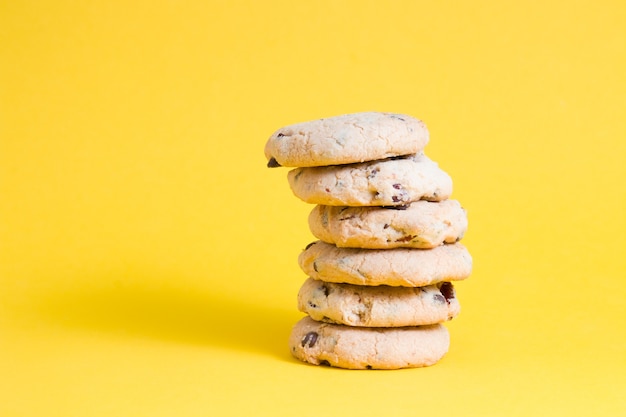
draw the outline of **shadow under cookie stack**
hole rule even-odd
[[[467,215],[459,202],[449,198],[452,192],[452,179],[422,152],[430,137],[423,122],[407,115],[371,112],[332,117],[283,127],[270,136],[265,147],[269,167],[293,167],[288,173],[288,182],[294,194],[303,201],[316,205],[309,215],[309,229],[318,240],[308,245],[297,259],[301,268],[309,277],[298,292],[298,308],[307,315],[294,326],[288,344],[294,357],[311,364],[353,369],[395,369],[433,365],[447,353],[450,341],[448,330],[441,324],[459,315],[460,307],[452,282],[470,277],[473,259],[460,241],[467,228]]]

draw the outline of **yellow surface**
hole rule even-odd
[[[1,1],[0,6],[0,416],[359,416],[434,415],[519,416],[556,415],[626,415],[626,7],[623,1],[553,2],[196,1],[192,2]],[[449,354],[435,367],[397,371],[349,371],[304,365],[292,359],[285,344],[291,327],[301,316],[294,301],[304,278],[295,261],[301,249],[312,240],[306,218],[311,208],[290,194],[285,169],[267,170],[262,149],[269,134],[285,124],[362,110],[400,111],[424,119],[432,132],[427,154],[455,179],[454,196],[469,210],[470,228],[464,240],[475,260],[473,276],[456,287],[463,311],[449,326],[453,340]]]

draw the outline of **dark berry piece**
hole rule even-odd
[[[445,299],[448,303],[453,299],[455,298],[455,294],[453,285],[449,282],[443,282],[440,287],[440,291]]]
[[[367,174],[367,178],[370,179],[374,178],[376,175],[380,170],[379,168],[374,168]]]

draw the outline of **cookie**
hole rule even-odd
[[[421,153],[408,156],[353,164],[322,167],[297,168],[288,172],[288,181],[294,195],[307,203],[324,205],[345,206],[395,206],[404,205],[417,200],[439,201],[447,199],[452,194],[452,181],[449,175],[439,168],[437,164]]]
[[[429,136],[427,128],[423,122],[408,115],[374,112],[366,112],[338,116],[290,125],[277,130],[268,140],[265,147],[265,155],[268,160],[268,167],[284,166],[289,167],[307,167],[354,163],[416,153],[420,152],[428,142]]]
[[[450,320],[459,314],[460,308],[453,285],[449,282],[442,282],[436,285],[417,287],[365,286],[323,282],[308,278],[302,286],[298,294],[298,308],[315,320],[319,321],[363,327],[399,327],[435,324]]]
[[[350,369],[394,369],[429,366],[439,361],[449,350],[449,332],[442,324],[413,327],[387,328],[364,328],[319,322],[305,316],[294,327],[289,339],[289,346],[292,354],[295,358],[314,365],[326,365]]]
[[[398,209],[375,207],[354,207],[319,205],[313,208],[309,216],[309,227],[314,236],[325,242],[334,244],[339,247],[382,249],[403,247],[424,249],[436,247],[444,243],[453,243],[459,241],[467,230],[468,223],[466,212],[457,200],[447,200],[439,202],[417,201]]]
[[[341,248],[317,240],[309,245],[298,257],[298,263],[303,272],[312,278],[327,282],[347,283],[372,286],[382,285],[416,287],[429,285],[443,281],[457,281],[466,279],[470,276],[472,269],[472,258],[466,248],[460,243],[442,245],[429,250],[404,248],[373,250],[375,249]]]

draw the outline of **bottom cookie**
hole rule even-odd
[[[365,328],[318,322],[307,316],[296,323],[289,339],[289,345],[292,355],[297,359],[316,365],[326,365],[349,369],[397,369],[429,366],[435,364],[447,353],[449,346],[449,332],[442,324],[413,327],[385,328]]]

